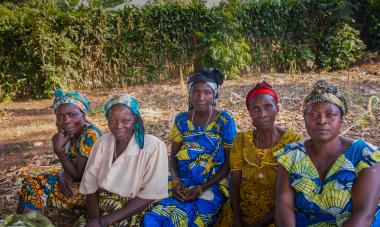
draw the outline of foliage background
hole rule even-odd
[[[142,7],[126,6],[123,10],[111,11],[106,7],[113,6],[117,1],[92,1],[88,7],[77,7],[78,0],[25,0],[23,1],[0,1],[0,100],[29,97],[34,98],[50,97],[56,87],[83,89],[122,87],[135,84],[180,77],[202,67],[220,67],[229,79],[247,71],[298,72],[318,69],[331,70],[346,68],[362,58],[367,47],[373,52],[380,48],[380,5],[378,0],[359,1],[337,0],[280,0],[276,1],[268,0],[241,2],[234,0],[222,3],[218,7],[208,8],[200,1],[183,2],[157,3]]]

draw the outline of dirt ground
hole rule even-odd
[[[375,62],[358,66],[344,71],[331,73],[283,74],[251,74],[243,76],[237,79],[225,81],[221,90],[221,95],[216,108],[230,110],[234,114],[239,130],[245,130],[252,129],[248,113],[245,108],[245,94],[258,82],[264,80],[274,85],[280,96],[280,113],[277,120],[278,125],[285,128],[290,127],[307,136],[304,128],[302,114],[300,110],[302,100],[312,88],[312,84],[318,79],[322,78],[333,84],[338,85],[349,100],[349,115],[344,119],[345,123],[341,133],[354,138],[363,138],[376,145],[380,146],[380,62]],[[50,138],[56,130],[55,125],[55,118],[52,108],[52,99],[35,101],[22,101],[0,105],[0,219],[15,211],[17,204],[17,194],[23,178],[34,165],[46,166],[58,162],[52,150]],[[148,132],[162,138],[169,146],[168,137],[169,128],[176,114],[187,109],[187,91],[176,81],[168,81],[163,83],[157,83],[111,90],[93,91],[84,91],[92,101],[92,107],[87,117],[89,121],[93,122],[104,131],[108,131],[106,122],[102,112],[102,106],[109,95],[124,92],[130,93],[140,101],[145,126]],[[61,226],[65,225],[53,214],[54,223]],[[66,219],[61,212],[60,217]]]

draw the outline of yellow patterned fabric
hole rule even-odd
[[[231,170],[242,170],[242,180],[240,188],[242,220],[246,223],[251,223],[266,216],[270,212],[274,210],[275,182],[275,178],[278,165],[273,156],[275,151],[280,149],[287,144],[301,139],[301,135],[297,134],[292,130],[286,130],[278,143],[271,149],[261,149],[256,147],[253,141],[253,131],[248,131],[242,132],[238,134],[233,143],[230,158]],[[223,214],[218,224],[221,226],[232,226],[233,216],[230,200],[224,207]]]
[[[323,182],[319,177],[319,173],[307,154],[303,141],[293,143],[286,146],[282,149],[275,152],[275,159],[290,173],[290,185],[294,188],[295,194],[295,217],[297,226],[340,226],[351,216],[352,210],[352,201],[351,196],[352,188],[361,170],[368,168],[380,162],[380,150],[376,147],[362,140],[357,140],[342,154],[337,158],[329,170]],[[371,227],[380,226],[380,200],[371,225]]]
[[[104,216],[122,208],[126,206],[131,200],[130,198],[126,198],[114,193],[101,189],[99,189],[98,195],[99,201],[98,203],[100,215]],[[109,227],[140,227],[144,214],[152,209],[153,205],[152,203],[148,207],[132,216],[125,219],[116,223],[114,223]],[[75,226],[84,227],[89,220],[86,215],[82,215]]]
[[[74,196],[70,198],[67,197],[60,192],[58,181],[59,174],[63,167],[60,164],[55,166],[39,167],[38,166],[31,169],[30,173],[23,181],[22,187],[19,193],[19,201],[26,207],[33,210],[39,211],[45,208],[53,207],[58,208],[68,208],[70,209],[76,206],[80,207],[84,207],[84,197],[79,194],[79,182],[75,182],[73,185]],[[88,158],[93,145],[97,138],[101,136],[101,131],[93,125],[89,125],[84,128],[82,133],[75,144],[69,145],[65,148],[66,152],[67,158],[72,161],[79,157]]]

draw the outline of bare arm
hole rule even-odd
[[[77,157],[75,161],[73,162],[68,159],[66,155],[60,155],[62,154],[58,155],[58,156],[65,172],[67,174],[68,172],[73,179],[77,181],[81,180],[87,161],[88,160],[82,157]]]
[[[296,224],[295,220],[294,207],[294,191],[291,187],[289,182],[290,176],[283,166],[279,166],[276,177],[276,186],[275,209],[275,220],[276,226],[283,227],[281,226],[288,227],[292,227]]]
[[[82,157],[79,157],[73,162],[70,160],[68,158],[65,151],[65,144],[67,144],[70,139],[69,136],[65,135],[59,130],[52,138],[53,149],[55,154],[57,155],[61,163],[66,174],[69,174],[73,179],[77,181],[81,180],[87,161],[88,160]]]
[[[178,170],[178,166],[176,156],[182,144],[183,143],[172,142],[171,151],[171,153],[169,159],[169,167],[170,173],[173,179],[179,178]]]
[[[178,166],[176,157],[175,157],[179,150],[182,144],[183,143],[179,143],[172,141],[171,152],[171,154],[169,158],[169,170],[171,175],[174,180],[172,181],[173,195],[174,197],[180,201],[185,201],[185,196],[183,192],[184,187],[180,179],[178,171]]]
[[[378,163],[373,166],[365,169],[361,171],[353,186],[352,193],[352,215],[347,221],[343,223],[342,227],[370,226],[380,197],[380,176],[379,178],[380,170],[380,163]]]
[[[231,184],[230,187],[230,199],[233,213],[234,221],[234,226],[238,226],[237,227],[241,226],[241,219],[240,196],[240,186],[241,182],[242,172],[241,170],[230,171]]]
[[[86,195],[86,200],[87,216],[88,216],[90,220],[95,218],[99,217],[99,213],[98,198],[98,192],[94,192],[96,193]]]

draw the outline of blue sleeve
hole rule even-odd
[[[221,117],[223,124],[221,131],[221,135],[223,138],[224,142],[224,146],[227,145],[231,146],[235,137],[237,133],[236,124],[234,119],[231,113],[230,113],[223,111],[222,113],[222,117]]]

